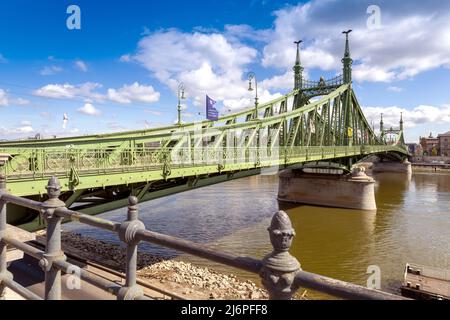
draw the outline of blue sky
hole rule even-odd
[[[33,136],[40,132],[43,136],[60,136],[139,129],[173,123],[176,118],[176,89],[179,81],[185,82],[187,99],[184,103],[183,118],[187,122],[203,118],[205,93],[218,100],[224,111],[249,106],[252,97],[246,90],[246,75],[250,70],[256,73],[261,89],[262,100],[268,100],[291,90],[293,83],[292,65],[295,58],[294,40],[303,39],[302,60],[308,78],[330,77],[340,73],[344,42],[341,31],[351,28],[351,48],[354,61],[354,88],[369,120],[379,122],[379,113],[384,112],[387,125],[397,125],[400,112],[404,112],[408,140],[416,141],[420,135],[450,131],[450,3],[441,1],[372,1],[350,0],[283,1],[263,0],[241,1],[100,1],[73,0],[69,1],[17,1],[1,1],[0,10],[0,139],[13,139]],[[68,5],[77,5],[81,10],[81,30],[69,30],[66,25]],[[380,19],[367,21],[375,17],[373,11],[367,13],[368,5],[377,5],[380,10]],[[63,113],[70,118],[63,127]]]

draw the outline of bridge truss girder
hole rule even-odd
[[[254,108],[223,117],[216,121],[207,121],[133,132],[46,140],[0,143],[0,153],[10,154],[10,160],[0,169],[8,176],[8,190],[17,196],[42,197],[45,192],[45,184],[50,176],[57,175],[69,202],[83,203],[88,211],[98,213],[96,208],[112,209],[105,202],[121,203],[122,199],[113,200],[136,191],[144,197],[152,192],[163,192],[163,188],[156,190],[154,186],[165,185],[177,188],[168,182],[173,181],[189,186],[197,179],[204,181],[230,175],[273,167],[284,168],[300,163],[338,159],[350,159],[377,153],[393,153],[405,156],[407,152],[403,142],[403,132],[399,132],[396,144],[387,144],[375,134],[365,117],[350,84],[343,84],[316,101],[311,102],[304,91],[296,90],[280,98],[258,107],[259,119],[254,119]]]

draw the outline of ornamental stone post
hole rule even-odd
[[[289,250],[292,244],[292,241],[295,235],[295,231],[292,226],[289,216],[283,211],[279,211],[274,216],[268,229],[271,243],[273,247],[273,251],[262,260],[263,266],[260,272],[262,283],[268,291],[271,300],[291,300],[298,288],[294,283],[295,275],[301,270],[301,266],[297,259],[290,254]]]

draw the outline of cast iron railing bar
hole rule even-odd
[[[5,178],[0,176],[0,208],[2,213],[0,219],[0,238],[1,260],[0,279],[8,279],[0,281],[2,286],[10,286],[12,279],[6,269],[6,247],[7,243],[23,251],[40,260],[39,264],[46,272],[46,299],[61,299],[61,270],[67,273],[72,265],[66,261],[65,257],[61,250],[61,220],[66,218],[116,233],[127,246],[127,252],[125,286],[121,286],[81,270],[81,277],[104,290],[117,295],[118,299],[125,299],[146,300],[142,290],[137,284],[137,245],[142,241],[156,244],[251,272],[259,274],[263,284],[269,292],[270,299],[290,299],[300,287],[315,290],[346,299],[405,299],[398,296],[306,272],[301,270],[299,261],[288,253],[295,233],[288,215],[281,211],[274,216],[268,230],[274,250],[261,261],[253,258],[237,256],[227,252],[218,252],[214,249],[204,245],[146,230],[144,224],[138,220],[138,213],[137,198],[129,197],[127,220],[120,224],[66,209],[63,202],[59,200],[61,186],[55,177],[50,179],[47,187],[49,199],[45,203],[41,203],[6,194]],[[6,201],[33,209],[39,210],[47,221],[47,244],[45,252],[28,245],[6,237]]]

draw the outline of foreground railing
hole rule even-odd
[[[119,300],[149,300],[137,284],[137,247],[140,242],[152,243],[260,275],[262,283],[269,293],[270,299],[283,300],[290,300],[300,287],[317,291],[346,299],[398,300],[403,298],[398,296],[310,273],[301,270],[300,263],[289,252],[295,232],[287,214],[281,211],[274,215],[269,230],[273,251],[262,260],[236,256],[230,253],[218,251],[207,246],[146,230],[144,224],[138,220],[137,198],[129,197],[127,218],[124,222],[118,223],[90,216],[65,208],[65,204],[59,198],[61,188],[56,177],[49,179],[47,187],[48,200],[43,203],[11,195],[6,192],[6,178],[0,174],[0,297],[4,296],[6,286],[27,299],[41,300],[41,298],[15,281],[12,274],[7,270],[6,249],[7,245],[15,248],[38,260],[40,267],[45,271],[45,300],[61,300],[61,272],[72,274],[77,267],[67,262],[61,246],[61,222],[66,219],[109,231],[118,234],[120,240],[126,244],[126,276],[124,286],[107,280],[82,269],[79,272],[81,279],[116,296]],[[7,203],[39,211],[46,221],[46,247],[44,251],[10,237],[6,233]]]

